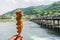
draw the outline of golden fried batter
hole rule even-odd
[[[22,32],[23,23],[22,20],[22,11],[21,10],[17,10],[16,13],[16,18],[17,24],[16,22],[17,27],[15,28],[17,28],[17,32],[20,33]]]

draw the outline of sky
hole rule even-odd
[[[9,11],[19,8],[23,8],[31,6],[35,6],[42,5],[47,5],[57,1],[60,1],[60,0],[0,0],[0,15],[1,15]]]

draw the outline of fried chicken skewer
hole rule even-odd
[[[22,11],[20,10],[16,10],[16,18],[17,24],[16,22],[17,28],[16,26],[17,30],[17,32],[19,35],[22,31],[23,26],[22,17]]]

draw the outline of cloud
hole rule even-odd
[[[6,2],[10,2],[16,4],[16,0],[6,0]]]
[[[50,4],[56,1],[60,1],[60,0],[11,0],[8,2],[12,2],[12,4],[20,7],[24,7],[33,6],[44,5]]]
[[[16,0],[11,0],[13,4],[14,2],[16,5]]]
[[[33,6],[44,5],[50,4],[56,1],[60,1],[58,0],[20,0],[16,1],[18,4],[21,3],[24,5],[29,6]]]
[[[49,0],[52,1],[60,1],[60,0]]]
[[[30,2],[30,0],[24,0],[24,2]]]

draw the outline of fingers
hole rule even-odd
[[[17,40],[21,40],[21,37],[18,37]]]
[[[9,39],[7,40],[22,40],[23,38],[23,37],[20,33],[19,35],[15,35],[13,36]]]
[[[18,37],[17,40],[22,40],[22,37]]]
[[[18,36],[17,40],[22,40],[23,38],[23,36],[22,35],[18,35]]]
[[[8,40],[14,40],[17,36],[18,35],[15,35],[13,36]]]

